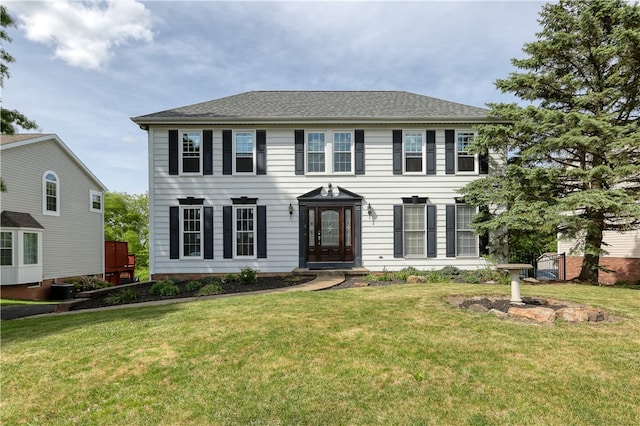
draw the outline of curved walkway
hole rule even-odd
[[[264,294],[275,293],[281,293],[299,291],[314,291],[326,289],[340,284],[345,281],[345,274],[341,272],[325,272],[319,271],[314,280],[294,286],[247,292],[223,294],[217,295],[161,300],[105,307],[75,310],[67,310],[54,312],[55,304],[39,305],[22,305],[14,307],[5,307],[1,309],[2,320],[17,319],[27,317],[35,317],[98,311],[170,304],[175,303],[179,303],[192,302],[196,300],[200,300]],[[62,302],[58,305],[70,304],[73,302]],[[43,312],[43,305],[47,308]]]

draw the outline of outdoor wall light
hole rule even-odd
[[[373,210],[371,205],[369,202],[367,209],[368,216],[371,217],[371,216],[373,212]]]
[[[293,207],[291,203],[290,202],[288,209],[289,214],[292,215],[293,215]]]

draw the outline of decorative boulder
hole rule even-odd
[[[552,323],[555,319],[556,313],[553,309],[540,307],[532,308],[527,308],[511,307],[508,311],[508,315],[512,317],[521,319],[530,320],[542,323]]]
[[[582,322],[588,320],[588,311],[584,308],[570,307],[566,307],[558,310],[556,313],[559,318],[567,322]]]
[[[411,275],[407,277],[407,283],[422,283],[426,282],[426,278],[423,276]]]

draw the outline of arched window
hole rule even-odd
[[[60,212],[60,184],[59,179],[56,173],[52,171],[46,171],[43,176],[43,214],[59,216]]]

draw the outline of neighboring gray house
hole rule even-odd
[[[397,270],[410,266],[422,269],[438,269],[446,266],[473,269],[484,266],[488,239],[474,234],[469,224],[477,209],[466,205],[456,190],[504,162],[499,155],[473,155],[466,150],[475,135],[474,125],[491,122],[488,110],[406,92],[388,91],[255,91],[132,118],[148,134],[150,198],[150,267],[152,276],[236,272],[247,266],[262,272],[285,272],[300,268],[366,268],[372,271]]]
[[[0,171],[7,191],[0,193],[1,220],[0,227],[0,282],[3,297],[46,299],[52,283],[61,282],[70,277],[94,275],[102,276],[104,269],[104,232],[103,193],[107,189],[55,134],[19,134],[0,136]]]

